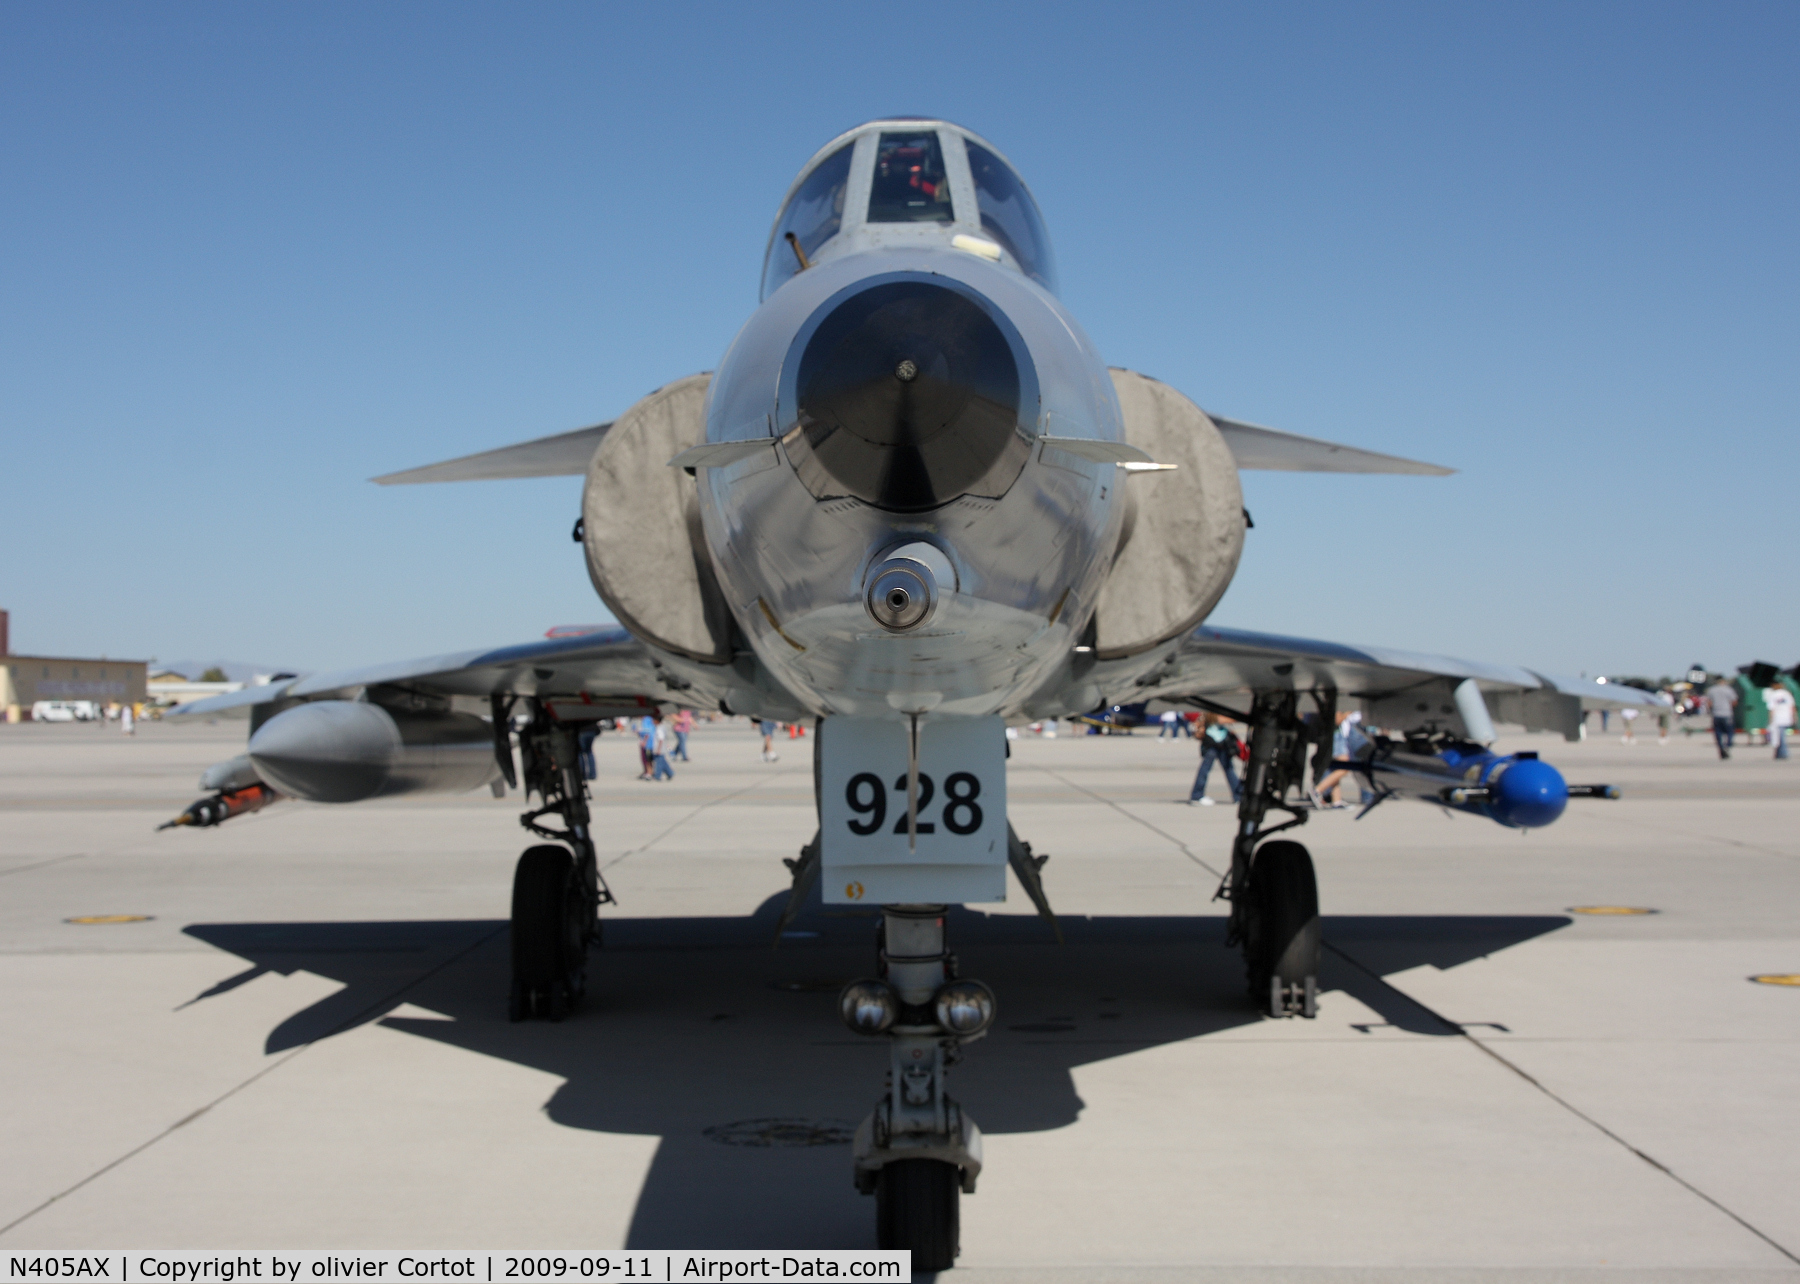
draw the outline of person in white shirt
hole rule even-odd
[[[1770,716],[1769,734],[1775,746],[1774,759],[1785,759],[1789,756],[1786,744],[1786,735],[1789,729],[1795,725],[1796,705],[1793,695],[1778,678],[1764,691],[1764,701]]]

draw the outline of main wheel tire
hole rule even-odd
[[[1251,867],[1248,889],[1249,911],[1245,916],[1244,947],[1249,992],[1253,1002],[1266,1009],[1270,1005],[1271,982],[1278,979],[1283,985],[1299,985],[1318,972],[1322,946],[1316,879],[1309,852],[1298,842],[1279,840],[1267,842],[1256,851]]]
[[[950,1269],[960,1249],[960,1172],[955,1165],[937,1160],[915,1159],[890,1162],[880,1169],[876,1193],[879,1248],[911,1250],[913,1271],[938,1271]]]
[[[509,1003],[509,1016],[516,1020],[535,1014],[560,1022],[584,987],[586,910],[573,858],[565,847],[542,844],[528,849],[519,858],[514,877],[511,925],[513,997]]]

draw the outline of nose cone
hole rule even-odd
[[[377,705],[344,701],[323,701],[299,705],[274,716],[251,737],[247,753],[261,778],[281,792],[309,801],[337,803],[358,801],[376,795],[387,784],[390,768],[401,752],[401,737],[392,718]]]
[[[1549,764],[1533,759],[1520,759],[1513,762],[1500,776],[1487,809],[1501,823],[1521,828],[1544,827],[1559,818],[1567,805],[1568,791],[1562,775]]]
[[[964,494],[1003,495],[1027,460],[1030,444],[1021,431],[1022,406],[1035,422],[1036,379],[1023,345],[995,308],[971,292],[923,278],[878,283],[829,303],[801,350],[794,386],[794,408],[805,447],[789,451],[809,488],[819,497],[849,494],[891,511],[921,511],[940,506]]]

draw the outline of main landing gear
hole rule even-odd
[[[599,905],[614,900],[599,874],[589,824],[586,783],[580,769],[580,725],[560,721],[536,701],[530,701],[531,719],[519,732],[520,757],[526,793],[537,792],[543,805],[522,815],[521,824],[535,834],[558,842],[527,847],[516,865],[511,908],[512,975],[508,1006],[508,1018],[515,1023],[535,1016],[555,1022],[565,1018],[585,993],[587,953],[600,942]],[[510,783],[512,777],[510,740],[507,729],[511,706],[495,699],[496,752]],[[554,813],[561,827],[544,826],[539,820]]]
[[[1305,823],[1308,813],[1285,802],[1289,789],[1303,785],[1308,734],[1306,725],[1297,717],[1298,694],[1289,690],[1256,694],[1250,714],[1250,756],[1242,792],[1231,866],[1217,894],[1232,905],[1226,945],[1242,945],[1250,998],[1270,1016],[1317,1016],[1317,978],[1322,948],[1316,881],[1310,855],[1302,844],[1290,840],[1264,841],[1276,833]],[[1335,699],[1320,699],[1320,726],[1328,756]],[[1290,820],[1265,828],[1263,822],[1270,809],[1288,812]]]
[[[988,987],[978,981],[957,979],[955,956],[947,950],[944,905],[885,906],[878,936],[878,978],[852,982],[841,995],[840,1011],[848,1027],[861,1034],[889,1036],[891,1055],[886,1094],[856,1131],[853,1167],[858,1191],[875,1196],[879,1247],[911,1250],[914,1271],[948,1270],[959,1252],[960,1194],[974,1192],[983,1161],[980,1130],[944,1088],[948,1069],[960,1059],[961,1045],[984,1035],[995,1017],[995,999]]]

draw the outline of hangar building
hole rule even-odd
[[[10,653],[6,613],[0,610],[0,706],[8,722],[21,722],[35,702],[42,700],[86,700],[132,704],[146,700],[147,663],[143,661],[14,655]]]

